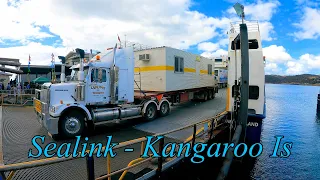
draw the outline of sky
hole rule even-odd
[[[259,24],[264,56],[266,56],[266,63],[265,70],[266,74],[290,75],[303,74],[320,74],[320,0],[285,0],[281,1],[273,0],[266,1],[220,0],[108,0],[0,0],[0,14],[1,18],[0,39],[0,57],[18,58],[22,64],[28,64],[29,53],[32,65],[51,65],[51,53],[57,56],[64,56],[70,51],[76,48],[91,49],[102,51],[115,45],[118,41],[117,34],[123,42],[125,38],[129,41],[151,46],[169,46],[211,58],[227,55],[228,38],[226,33],[230,27],[230,22],[240,21],[232,6],[237,2],[243,4],[247,21],[257,20]]]

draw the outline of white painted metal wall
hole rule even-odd
[[[263,114],[264,106],[265,91],[264,89],[265,81],[264,64],[262,48],[260,33],[259,31],[249,31],[248,36],[249,40],[252,39],[258,39],[259,49],[249,49],[249,74],[250,72],[249,81],[249,85],[254,85],[259,86],[259,96],[258,100],[253,100],[249,99],[248,106],[249,109],[255,109],[257,114]],[[230,100],[228,104],[229,105],[229,109],[231,112],[234,100],[232,96],[232,87],[234,84],[235,78],[237,77],[237,80],[241,75],[241,51],[237,50],[236,58],[237,64],[237,76],[235,70],[236,63],[235,62],[235,51],[231,49],[231,44],[234,39],[237,35],[237,33],[229,33],[229,50],[228,55],[230,58],[230,62],[228,62],[228,87],[230,91],[229,96],[228,94]]]
[[[214,73],[214,62],[210,59],[206,58],[187,52],[181,50],[168,47],[161,47],[157,48],[140,51],[135,52],[135,66],[140,68],[141,72],[141,85],[143,90],[148,91],[171,91],[204,87],[215,86]],[[175,56],[182,57],[184,60],[184,73],[174,72],[175,60]],[[150,54],[150,61],[145,61],[139,60],[139,54]],[[212,64],[212,75],[208,75],[208,64]]]

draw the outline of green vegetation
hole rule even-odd
[[[266,83],[277,84],[291,84],[308,85],[315,85],[320,86],[320,75],[304,74],[300,75],[289,76],[271,75],[266,75],[265,78]]]

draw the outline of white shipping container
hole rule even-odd
[[[134,52],[135,62],[135,80],[140,87],[140,77],[141,79],[141,89],[144,91],[159,91],[163,92],[197,88],[208,87],[213,87],[215,84],[214,76],[213,72],[214,68],[214,63],[211,59],[207,58],[177,49],[172,48],[168,47],[160,47],[144,50]],[[139,88],[135,83],[135,89]]]

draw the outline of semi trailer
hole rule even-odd
[[[72,71],[71,78],[68,82],[64,82],[64,74],[62,73],[61,83],[56,84],[46,83],[36,90],[34,101],[34,109],[37,115],[38,120],[47,130],[49,134],[54,138],[59,136],[70,137],[81,135],[85,128],[93,128],[97,125],[107,123],[118,123],[124,120],[142,118],[147,121],[151,121],[160,116],[167,116],[170,112],[170,107],[172,104],[185,102],[192,100],[198,99],[206,101],[214,98],[218,90],[217,82],[213,78],[214,61],[176,49],[167,47],[162,47],[139,51],[134,52],[132,47],[123,48],[116,47],[95,55],[89,62],[84,62],[84,51],[81,49],[75,49],[80,56],[80,63],[71,67]]]
[[[224,69],[215,69],[215,76],[217,77],[218,83],[219,88],[222,88],[227,87],[228,79],[228,70]]]

